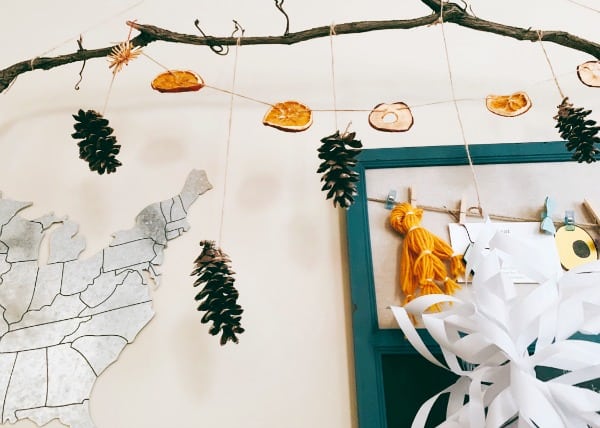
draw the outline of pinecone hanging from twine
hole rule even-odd
[[[600,137],[597,135],[600,128],[594,120],[585,119],[591,112],[580,107],[574,108],[572,103],[569,102],[568,97],[566,97],[558,107],[558,112],[554,119],[558,121],[555,127],[559,129],[561,138],[567,140],[566,147],[568,150],[573,152],[573,159],[580,163],[583,162],[591,163],[597,161],[596,156],[600,151],[595,145],[600,143]]]
[[[96,171],[100,174],[115,172],[117,167],[123,164],[114,157],[120,152],[120,147],[117,143],[116,137],[112,135],[113,129],[107,125],[110,122],[99,113],[93,110],[89,110],[85,111],[80,109],[78,113],[72,117],[77,121],[74,125],[75,131],[71,136],[75,139],[83,139],[78,142],[79,150],[79,157],[88,162],[91,171]]]
[[[231,259],[220,248],[215,246],[215,241],[200,241],[203,250],[195,261],[195,268],[192,274],[198,276],[194,283],[194,287],[205,284],[201,291],[196,295],[195,300],[200,301],[197,311],[206,311],[201,320],[202,323],[212,322],[209,332],[212,336],[221,333],[220,345],[224,345],[230,340],[238,344],[237,334],[244,333],[244,328],[240,326],[243,309],[237,304],[238,292],[234,286],[233,272],[230,267]]]
[[[334,207],[338,204],[343,208],[348,208],[354,203],[354,197],[357,193],[356,186],[359,174],[351,169],[356,165],[356,156],[360,153],[362,146],[361,142],[355,139],[355,133],[344,133],[342,136],[338,130],[334,134],[326,137],[320,140],[322,144],[318,150],[319,154],[318,157],[323,160],[316,173],[324,173],[321,179],[324,183],[321,190],[327,192],[326,200],[332,198]]]

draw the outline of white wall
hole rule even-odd
[[[136,213],[147,204],[176,194],[191,168],[205,169],[215,188],[196,202],[190,213],[191,231],[169,244],[163,268],[163,285],[153,293],[156,316],[98,381],[92,395],[92,416],[100,427],[339,428],[356,427],[348,276],[345,264],[344,213],[323,198],[317,173],[319,139],[336,130],[332,112],[315,112],[313,127],[300,134],[285,133],[261,125],[266,106],[241,98],[234,99],[232,125],[228,131],[229,95],[208,88],[196,93],[165,95],[151,91],[148,83],[163,69],[142,56],[116,77],[106,114],[122,146],[122,166],[115,175],[97,176],[79,159],[70,116],[80,108],[101,110],[112,75],[103,59],[88,61],[80,91],[73,90],[81,64],[22,74],[9,91],[0,95],[0,188],[5,198],[35,202],[24,214],[30,218],[52,211],[80,223],[80,233],[88,239],[87,255],[107,244],[111,232],[131,226]],[[127,37],[126,19],[193,34],[193,19],[199,18],[207,34],[224,35],[232,31],[231,18],[239,21],[250,35],[281,34],[285,24],[271,1],[117,1],[87,2],[64,0],[45,2],[25,0],[0,5],[1,69],[23,59],[74,51],[76,38],[83,30],[85,48],[103,47]],[[469,143],[558,140],[552,117],[560,100],[539,45],[446,25],[457,97],[478,99],[460,104]],[[451,99],[440,26],[335,37],[333,41],[338,108],[368,110],[380,102],[404,101],[413,106]],[[316,109],[329,109],[333,106],[330,42],[327,38],[292,46],[247,46],[239,49],[236,92],[269,102],[297,99]],[[193,279],[189,276],[202,239],[217,239],[223,215],[222,246],[232,257],[244,312],[241,344],[220,347],[195,310]],[[481,17],[532,28],[563,29],[599,41],[598,15],[565,0],[488,2],[472,1],[473,10]],[[343,129],[349,121],[366,148],[450,144],[463,144],[451,103],[414,107],[415,126],[405,135],[377,132],[367,125],[367,112],[339,112],[338,123]],[[345,1],[291,0],[284,4],[291,18],[291,31],[361,19],[411,18],[429,13],[418,0]],[[155,42],[144,51],[167,67],[196,70],[212,86],[231,89],[234,54],[218,57],[207,48]],[[580,52],[546,44],[564,91],[575,103],[600,112],[598,90],[581,86],[574,73],[576,65],[592,58]],[[486,111],[482,101],[488,93],[507,93],[526,89],[535,105],[527,115],[512,119],[497,117]],[[230,151],[226,159],[226,145],[230,131]],[[118,13],[133,3],[137,6],[124,13]],[[33,426],[21,421],[16,427]]]

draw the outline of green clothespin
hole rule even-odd
[[[555,208],[555,204],[553,199],[549,197],[546,197],[543,212],[542,210],[540,229],[544,232],[553,235],[556,233],[556,229],[554,223],[552,219],[552,214]]]
[[[575,230],[575,226],[574,211],[572,210],[566,210],[565,212],[565,216],[564,220],[565,224],[565,230],[569,231],[573,231]]]
[[[396,203],[396,196],[397,194],[395,190],[390,190],[385,201],[385,207],[387,210],[391,210],[394,206]]]

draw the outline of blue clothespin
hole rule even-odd
[[[553,199],[549,197],[546,197],[544,207],[541,215],[541,219],[540,230],[549,234],[555,235],[556,229],[552,219],[552,214],[555,208],[555,204]]]
[[[564,220],[565,224],[565,229],[568,231],[573,231],[575,230],[575,226],[574,211],[572,210],[566,210],[565,212],[565,216]]]
[[[395,190],[390,190],[387,196],[385,203],[385,208],[389,210],[390,210],[395,206],[396,202],[396,196],[397,194]]]

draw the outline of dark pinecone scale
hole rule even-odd
[[[202,251],[195,261],[195,269],[191,274],[197,276],[193,286],[205,285],[195,298],[200,304],[196,310],[205,312],[201,320],[202,323],[212,322],[209,332],[212,336],[221,333],[220,344],[224,345],[230,340],[238,344],[236,335],[245,332],[241,325],[241,315],[243,310],[237,301],[239,295],[234,285],[235,280],[232,276],[236,273],[230,268],[231,259],[220,248],[215,246],[215,241],[201,241]]]
[[[115,172],[117,167],[123,165],[115,156],[119,154],[121,146],[117,144],[116,136],[112,135],[113,129],[107,125],[110,122],[99,113],[93,110],[89,110],[85,111],[80,109],[78,113],[72,117],[76,120],[74,127],[76,132],[71,135],[75,139],[82,139],[78,142],[79,150],[79,157],[88,162],[90,170],[98,172],[98,174],[110,173]]]
[[[558,121],[555,127],[559,129],[560,135],[566,141],[566,148],[573,153],[573,159],[580,163],[583,162],[591,163],[597,161],[596,157],[600,151],[596,146],[600,141],[598,134],[600,127],[596,125],[596,121],[585,118],[591,114],[591,110],[585,110],[581,107],[574,108],[566,96],[558,108],[558,112],[554,119]]]
[[[354,203],[354,198],[357,194],[356,185],[358,181],[358,173],[352,169],[357,164],[356,156],[360,153],[362,146],[361,142],[355,139],[355,132],[342,134],[338,130],[336,133],[322,139],[318,157],[323,160],[316,173],[324,173],[320,181],[324,182],[321,191],[327,191],[326,199],[333,199],[334,208],[338,203],[343,208],[348,208]]]

